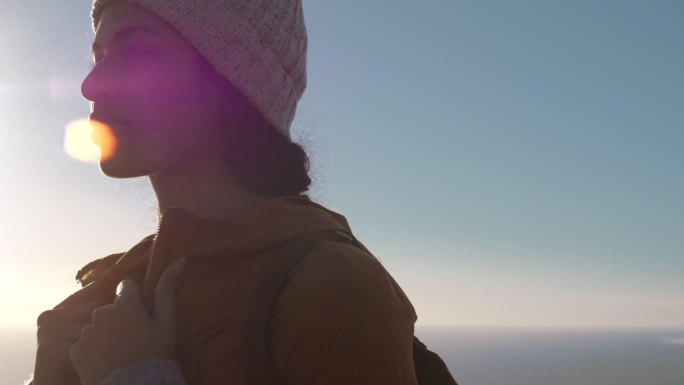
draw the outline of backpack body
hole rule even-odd
[[[247,344],[245,354],[247,381],[248,385],[287,385],[286,381],[280,377],[275,367],[270,350],[270,322],[272,310],[278,296],[287,283],[290,274],[312,247],[324,240],[350,243],[371,254],[362,244],[352,236],[338,231],[325,231],[305,235],[287,242],[280,247],[278,256],[273,264],[266,273],[261,285],[257,299],[251,305],[248,324],[246,331],[246,340]],[[414,335],[413,340],[413,355],[414,367],[418,385],[457,385],[443,360],[435,353],[431,351],[419,340]]]

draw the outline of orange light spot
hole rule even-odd
[[[109,126],[103,123],[86,119],[79,119],[68,124],[65,131],[64,148],[67,154],[76,159],[85,162],[93,163],[110,158],[115,152],[117,144],[117,140],[113,132]]]

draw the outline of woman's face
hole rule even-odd
[[[184,164],[202,159],[208,155],[224,120],[225,99],[222,78],[202,65],[199,54],[176,30],[154,14],[139,6],[123,2],[117,2],[105,8],[96,32],[93,48],[95,65],[82,84],[82,95],[92,102],[92,119],[106,123],[113,131],[117,144],[113,156],[99,160],[104,173],[113,177],[135,177],[167,171]]]

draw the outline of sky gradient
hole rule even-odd
[[[580,0],[571,2],[549,1],[359,1],[332,2],[303,0],[309,37],[308,88],[299,106],[293,136],[304,143],[313,159],[314,199],[345,215],[359,238],[380,258],[407,292],[424,324],[566,327],[684,327],[684,181],[684,51],[680,48],[684,37],[684,3],[678,1]],[[87,74],[92,31],[89,21],[90,0],[43,2],[11,0],[0,3],[0,95],[1,233],[0,308],[4,309],[0,325],[33,323],[39,311],[53,306],[77,287],[72,276],[89,260],[125,250],[155,229],[154,197],[145,179],[126,181],[108,179],[92,164],[79,163],[63,153],[62,142],[66,123],[90,113],[79,91],[81,79]]]

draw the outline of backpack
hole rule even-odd
[[[312,247],[324,240],[350,243],[370,254],[366,248],[352,236],[340,231],[323,231],[302,236],[286,242],[280,248],[275,261],[268,269],[255,298],[250,306],[246,331],[246,349],[245,354],[247,385],[283,385],[287,384],[279,375],[272,359],[270,348],[270,321],[272,309],[279,294],[287,283],[290,274]],[[443,360],[435,353],[427,349],[426,345],[413,336],[413,353],[414,367],[418,385],[457,385]]]

